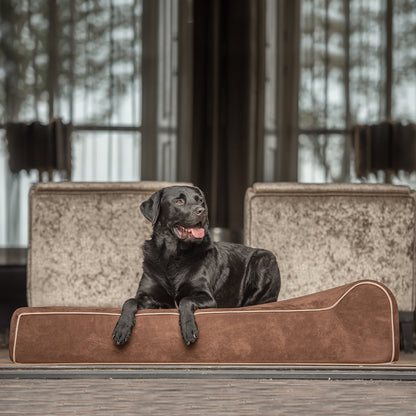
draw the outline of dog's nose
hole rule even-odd
[[[196,210],[196,214],[198,215],[202,215],[205,211],[205,208],[201,207],[198,207]]]

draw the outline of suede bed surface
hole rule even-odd
[[[236,309],[214,309],[196,310],[195,315],[200,332],[198,342],[186,347],[181,337],[177,310],[146,310],[137,313],[135,326],[130,340],[123,346],[115,346],[111,334],[120,314],[120,309],[106,308],[29,307],[18,309],[12,317],[10,336],[10,358],[14,363],[29,364],[216,364],[222,365],[255,364],[271,365],[276,364],[373,364],[390,362],[398,359],[399,347],[398,311],[394,296],[384,285],[373,281],[359,281],[325,291],[295,299]]]
[[[245,204],[245,245],[268,249],[275,254],[283,279],[279,300],[287,299],[326,289],[359,279],[377,280],[387,286],[394,294],[400,311],[414,312],[415,306],[415,251],[416,205],[415,192],[404,186],[368,184],[310,184],[288,183],[257,183],[247,190]]]

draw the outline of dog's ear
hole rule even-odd
[[[140,209],[145,218],[151,222],[153,227],[154,226],[159,216],[160,208],[160,203],[162,195],[162,190],[160,190],[155,193],[147,200],[143,202],[140,206]]]

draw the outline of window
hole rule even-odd
[[[372,124],[387,120],[416,122],[415,65],[415,25],[416,13],[411,1],[378,0],[369,2],[337,0],[303,0],[301,6],[301,27],[299,113],[299,181],[326,182],[341,182],[357,181],[353,163],[354,156],[351,144],[351,128],[356,124]],[[393,178],[393,183],[405,183],[416,186],[416,176],[402,173]],[[365,179],[375,181],[385,181],[384,174]]]
[[[285,120],[279,119],[279,96],[286,94],[279,78],[279,69],[286,63],[282,61],[284,47],[299,53],[299,82],[286,93],[298,95],[298,107],[292,110],[296,125],[297,147],[294,147],[298,162],[297,176],[290,179],[302,182],[346,182],[363,180],[356,177],[351,136],[352,127],[356,124],[370,124],[388,120],[416,122],[416,47],[415,36],[416,10],[411,0],[376,0],[372,1],[350,0],[294,0],[293,4],[299,4],[299,10],[286,8],[271,0],[266,2],[266,98],[265,105],[266,117],[265,156],[265,180],[281,180],[272,169],[280,159],[273,160],[273,151],[278,154],[285,137],[278,137]],[[290,17],[299,22],[299,40],[288,28],[284,28],[287,41],[279,40],[279,25],[284,24]],[[416,175],[400,173],[393,179],[393,183],[406,183],[416,188]],[[384,175],[380,175],[364,179],[372,181],[385,181]],[[286,72],[296,71],[295,66],[288,66]],[[270,120],[276,124],[270,129]],[[280,105],[285,105],[287,95]],[[267,118],[270,113],[276,118]]]
[[[354,123],[371,123],[383,119],[385,72],[385,1],[366,2],[337,0],[327,1],[303,0],[301,10],[301,29],[299,111],[299,180],[317,182],[347,182],[355,179],[353,170],[350,129]]]
[[[1,5],[1,27],[3,35],[0,46],[0,112],[1,134],[5,136],[7,122],[36,122],[47,123],[53,118],[60,118],[65,123],[72,123],[72,181],[120,181],[139,180],[141,175],[141,86],[142,50],[141,33],[143,5],[141,0],[76,0],[69,2],[62,0],[4,0]],[[27,196],[30,185],[39,179],[37,173],[33,171],[13,175],[8,172],[8,157],[5,140],[1,140],[0,153],[0,177],[1,181],[0,218],[0,245],[25,245],[27,241]],[[53,180],[66,179],[55,171]]]
[[[0,27],[2,34],[0,45],[0,134],[5,138],[7,122],[46,123],[55,118],[72,125],[72,174],[70,179],[58,172],[44,180],[103,181],[137,181],[143,179],[173,180],[184,170],[178,162],[178,147],[189,141],[189,117],[180,112],[179,103],[188,109],[192,90],[180,77],[190,75],[189,66],[192,61],[192,44],[190,40],[192,4],[173,0],[1,0]],[[0,142],[0,246],[23,246],[27,244],[27,196],[30,185],[40,179],[35,171],[21,172],[17,175],[10,174],[8,167],[8,154],[5,140]],[[184,139],[178,144],[178,131]]]

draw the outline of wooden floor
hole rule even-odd
[[[345,414],[368,415],[415,415],[416,382],[362,381],[346,381],[266,380],[111,380],[0,380],[0,414],[15,415],[113,415],[117,414],[130,415],[146,414],[159,415],[274,415],[278,414],[293,415],[330,415]]]
[[[11,415],[113,415],[217,415],[309,415],[398,415],[403,416],[415,414],[416,382],[380,381],[318,381],[296,380],[178,380],[89,380],[0,380],[0,414]]]
[[[0,379],[0,415],[117,415],[228,415],[370,415],[414,415],[416,403],[416,381],[360,380],[319,380],[231,379],[131,379],[127,378],[111,379],[86,378],[82,379],[8,379]],[[414,367],[416,372],[416,354],[401,355],[400,362],[393,365],[392,369],[402,367]],[[0,350],[0,367],[11,367],[7,350]]]

